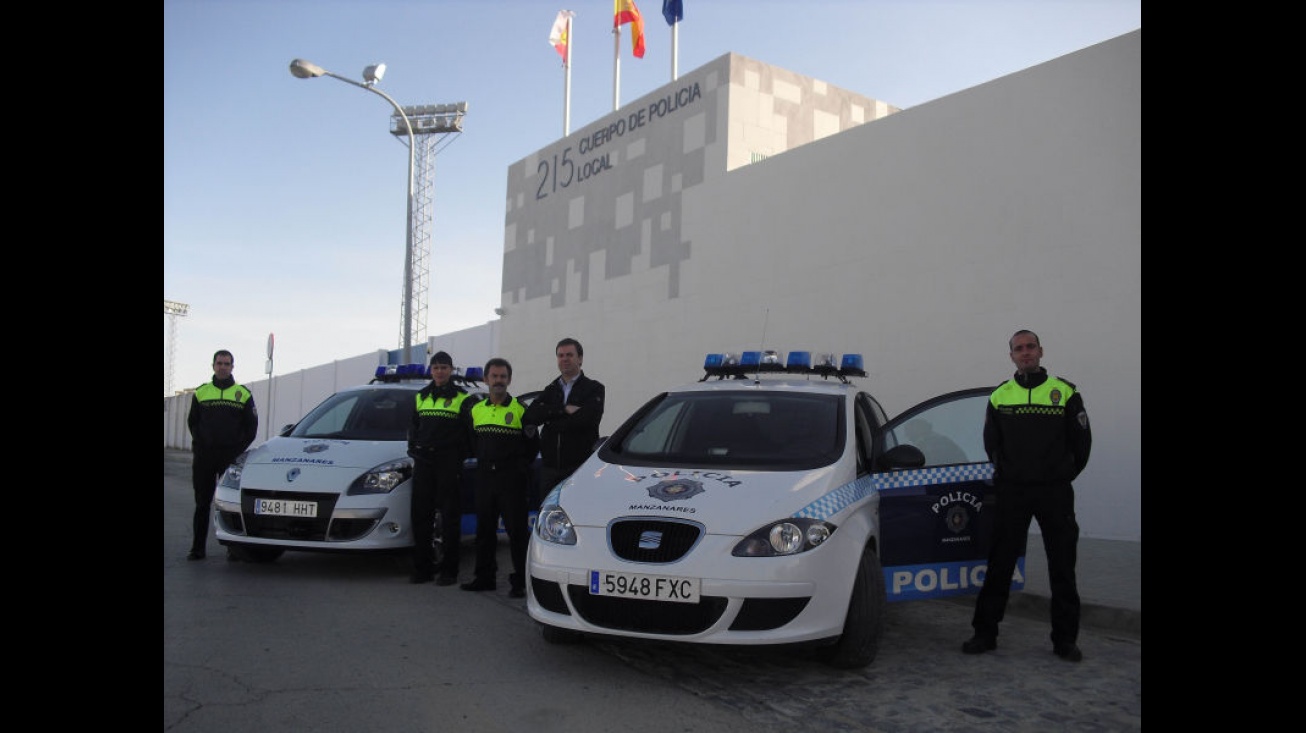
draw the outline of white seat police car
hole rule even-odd
[[[425,364],[379,366],[372,382],[340,390],[318,405],[296,424],[286,426],[277,436],[239,456],[221,477],[214,498],[215,538],[230,549],[234,557],[254,562],[273,562],[287,550],[364,552],[408,550],[414,542],[409,514],[413,460],[407,454],[407,431],[415,409],[415,393],[431,380]],[[466,461],[463,472],[463,535],[475,535],[475,458]],[[473,394],[485,395],[480,368],[469,368],[466,375],[453,375],[456,382]],[[444,557],[441,522],[437,512],[434,539],[437,563]],[[518,397],[527,404],[538,392]]]
[[[984,410],[991,387],[959,391],[930,400],[889,421],[877,400],[849,379],[866,376],[860,354],[811,356],[808,352],[750,352],[708,355],[703,380],[656,395],[620,426],[579,469],[545,496],[530,542],[528,611],[549,642],[573,642],[589,634],[672,641],[743,645],[803,644],[833,666],[848,668],[868,665],[877,654],[886,602],[976,593],[982,583],[991,523],[983,502],[993,474],[982,445]],[[1024,557],[1020,558],[1013,590],[1023,588]]]

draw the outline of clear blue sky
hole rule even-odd
[[[507,167],[563,137],[564,77],[561,59],[546,39],[559,9],[575,11],[570,126],[573,135],[613,110],[612,0],[165,0],[164,298],[189,304],[189,315],[176,319],[174,390],[209,380],[212,352],[222,347],[235,352],[237,380],[263,380],[268,333],[275,333],[274,376],[400,345],[408,156],[406,144],[389,134],[390,105],[379,96],[332,78],[296,79],[287,68],[298,57],[359,82],[367,64],[387,64],[379,87],[403,106],[465,101],[470,105],[462,131],[435,158],[427,336],[484,325],[499,307]],[[1140,0],[684,0],[677,63],[681,76],[730,51],[907,109],[1142,28]],[[646,56],[633,58],[627,28],[621,29],[620,100],[623,105],[671,82],[671,33],[657,0],[636,0],[645,20]],[[164,370],[168,367],[169,317],[164,316]]]

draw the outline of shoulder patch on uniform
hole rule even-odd
[[[1086,411],[1082,411],[1078,413],[1077,418],[1079,424],[1082,429],[1089,429],[1089,420]]]

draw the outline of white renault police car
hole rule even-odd
[[[345,388],[327,398],[296,424],[284,427],[279,435],[239,456],[220,479],[214,499],[215,538],[238,558],[256,562],[273,562],[287,550],[369,552],[407,550],[413,543],[409,504],[414,460],[407,455],[407,432],[415,407],[415,393],[431,380],[425,364],[380,366],[370,384]],[[474,493],[476,460],[467,460],[463,472],[463,535],[475,535]],[[456,374],[454,380],[472,394],[485,395],[480,368],[469,368],[466,375]],[[434,539],[437,563],[442,559],[444,540],[437,512]],[[527,404],[538,392],[517,397]],[[538,497],[538,489],[532,487],[532,497]]]
[[[839,667],[865,666],[876,657],[886,602],[976,593],[982,583],[991,520],[983,502],[993,474],[982,445],[984,410],[991,387],[966,390],[932,399],[889,421],[877,400],[849,379],[866,376],[860,354],[811,356],[809,352],[751,352],[708,355],[703,380],[656,395],[621,425],[579,469],[545,496],[530,542],[528,611],[549,642],[572,642],[591,634],[673,641],[744,645],[801,644],[814,647],[819,658]],[[1023,588],[1024,557],[1020,557],[1013,589]]]

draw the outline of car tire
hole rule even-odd
[[[540,624],[541,635],[544,641],[553,644],[575,644],[580,642],[583,638],[582,634],[573,630],[565,629],[545,624]]]
[[[834,644],[817,650],[817,658],[833,667],[844,669],[860,668],[869,665],[876,657],[884,626],[886,598],[882,566],[877,553],[868,545],[863,551],[852,593],[842,635]]]

